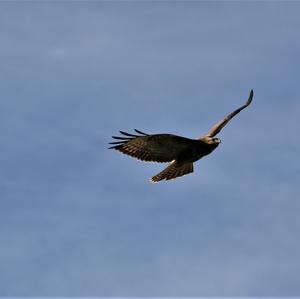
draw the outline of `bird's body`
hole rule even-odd
[[[249,98],[246,104],[233,112],[213,126],[207,134],[197,139],[192,139],[171,134],[156,134],[150,135],[137,130],[135,130],[139,135],[128,133],[121,131],[122,137],[113,136],[113,138],[120,141],[110,142],[114,144],[111,148],[143,161],[152,162],[172,162],[169,166],[161,172],[153,177],[151,178],[152,182],[158,182],[162,180],[169,180],[193,172],[193,162],[198,160],[214,151],[221,142],[219,138],[214,137],[235,115],[245,108],[251,103],[253,96],[253,91],[251,91]]]

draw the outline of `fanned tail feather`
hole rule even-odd
[[[156,183],[162,180],[169,180],[174,179],[178,177],[186,175],[193,172],[193,163],[186,163],[182,165],[178,165],[176,161],[175,161],[169,165],[169,166],[159,173],[151,178],[151,182]]]

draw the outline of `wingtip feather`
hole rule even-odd
[[[249,97],[246,104],[247,106],[250,105],[251,101],[252,103],[254,92],[252,88],[249,95]]]
[[[137,133],[145,136],[149,136],[149,134],[148,134],[136,129],[134,129],[135,133],[136,131]]]

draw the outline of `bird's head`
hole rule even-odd
[[[215,137],[205,136],[203,136],[199,139],[202,141],[208,144],[213,144],[218,145],[222,142],[221,141],[219,138]]]

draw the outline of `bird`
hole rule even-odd
[[[192,139],[171,134],[148,134],[136,129],[134,131],[138,134],[133,134],[122,131],[119,131],[122,136],[112,136],[112,138],[119,141],[110,142],[109,144],[114,145],[108,148],[113,149],[142,161],[151,162],[170,163],[166,168],[151,178],[150,182],[157,183],[164,180],[168,181],[191,173],[194,171],[193,163],[211,153],[220,145],[221,141],[218,137],[215,137],[227,124],[230,120],[244,109],[250,105],[253,99],[253,91],[252,89],[246,103],[223,118],[212,126],[208,133],[196,139]]]

